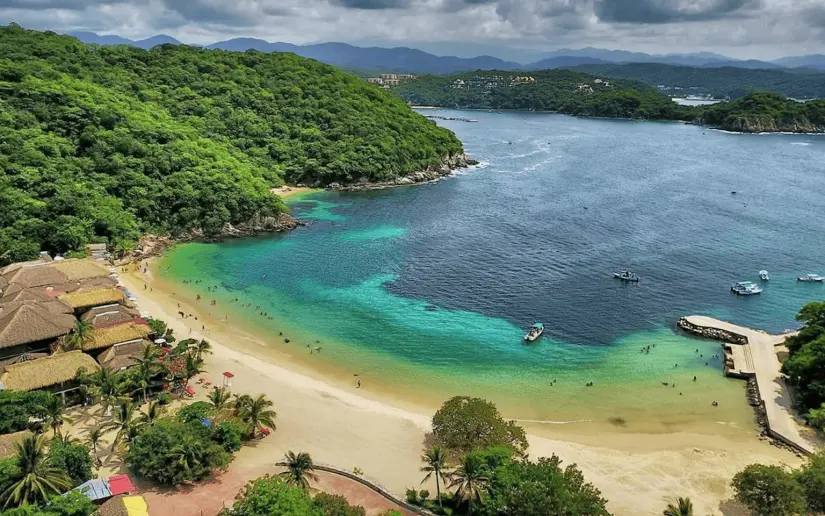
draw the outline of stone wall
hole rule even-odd
[[[748,340],[746,336],[719,329],[704,327],[692,324],[685,318],[680,318],[677,323],[677,327],[689,333],[702,337],[737,344],[748,344]]]

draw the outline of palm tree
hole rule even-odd
[[[45,436],[27,436],[22,442],[15,445],[17,453],[16,462],[17,470],[11,478],[11,484],[0,496],[4,508],[32,504],[46,501],[53,495],[57,495],[71,487],[71,480],[65,472],[51,466],[48,460],[45,445]]]
[[[693,516],[693,508],[692,503],[689,498],[684,498],[678,497],[676,505],[670,503],[663,512],[663,516]]]
[[[447,452],[439,445],[435,445],[424,453],[420,459],[426,464],[419,470],[427,473],[421,483],[422,484],[431,478],[435,474],[437,497],[439,506],[442,506],[440,491],[440,480],[444,481],[445,483],[449,481],[449,475],[445,470],[447,459]]]
[[[472,514],[473,510],[473,502],[477,500],[481,501],[483,494],[487,487],[490,479],[488,470],[485,463],[480,457],[473,455],[467,455],[462,460],[457,468],[451,475],[452,480],[450,487],[457,488],[456,493],[459,499],[468,501],[468,514]]]
[[[275,424],[276,412],[268,407],[273,407],[273,402],[267,399],[265,395],[261,394],[254,399],[248,396],[244,397],[239,397],[237,401],[242,401],[242,405],[236,409],[239,416],[249,429],[249,434],[254,437],[257,431],[262,430],[266,427],[275,430]]]
[[[203,360],[204,356],[212,353],[212,346],[207,340],[201,340],[189,348],[194,352],[196,360]]]
[[[203,360],[197,357],[194,352],[189,352],[184,357],[183,371],[185,379],[184,383],[193,377],[204,372],[203,365]]]
[[[235,416],[239,417],[242,410],[249,405],[252,401],[251,395],[243,394],[239,395],[234,393],[233,398],[234,398],[231,404]]]
[[[94,329],[90,323],[78,320],[76,323],[72,333],[66,336],[63,343],[64,350],[68,351],[82,349],[83,345],[90,340]]]
[[[96,464],[100,464],[100,460],[98,457],[98,452],[97,447],[102,440],[103,431],[99,427],[95,427],[90,430],[87,440],[92,449],[95,461]]]
[[[230,403],[231,395],[227,388],[219,387],[214,387],[208,396],[209,401],[210,401],[216,410],[220,411],[224,410],[229,407]]]
[[[309,480],[318,481],[318,477],[314,473],[314,464],[309,454],[305,452],[301,452],[296,455],[293,451],[289,451],[284,457],[282,461],[275,465],[287,468],[287,470],[279,474],[280,477],[284,478],[287,484],[299,487],[305,491],[309,489]]]
[[[61,433],[61,428],[64,423],[72,423],[71,419],[63,414],[65,408],[65,404],[61,396],[52,396],[46,404],[44,408],[45,410],[45,419],[44,424],[52,430],[55,437],[60,437]]]
[[[149,404],[145,413],[140,414],[137,419],[137,423],[142,426],[147,425],[151,426],[153,424],[165,413],[165,407],[157,400],[152,400]]]
[[[120,380],[118,375],[105,368],[101,368],[93,374],[83,378],[82,381],[91,385],[91,392],[94,397],[98,397],[105,408],[105,415],[111,415],[111,410],[115,403],[125,395],[124,385]]]
[[[67,434],[63,434],[55,436],[52,440],[51,443],[57,442],[63,445],[69,445],[78,443],[79,441],[70,434],[68,432]]]
[[[119,404],[112,420],[102,426],[103,431],[118,430],[112,443],[112,451],[114,452],[117,446],[124,441],[129,441],[134,434],[136,426],[134,423],[133,418],[135,407],[133,403],[127,400]]]
[[[145,347],[141,358],[135,359],[136,367],[137,390],[141,391],[144,404],[148,400],[147,392],[149,384],[154,377],[164,372],[164,365],[158,361],[159,352],[155,346],[150,345]]]

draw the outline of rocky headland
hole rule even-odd
[[[374,183],[364,179],[356,183],[349,184],[331,183],[326,188],[330,190],[345,191],[353,191],[381,189],[427,183],[437,181],[449,176],[456,170],[469,167],[478,164],[478,162],[469,158],[465,153],[455,154],[456,155],[445,156],[439,164],[431,166],[424,170],[396,178],[390,181]]]

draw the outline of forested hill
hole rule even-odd
[[[260,216],[281,214],[286,208],[268,189],[287,181],[320,184],[387,180],[441,163],[443,157],[463,152],[455,135],[412,111],[400,99],[336,68],[290,54],[240,53],[165,45],[148,51],[125,46],[100,47],[84,45],[74,38],[30,31],[12,25],[0,29],[0,231],[0,263],[29,258],[41,249],[61,253],[98,240],[125,247],[146,231],[175,233],[196,229],[217,233],[226,223],[238,224]]]
[[[654,86],[664,86],[671,93],[711,95],[717,98],[739,98],[749,93],[759,91],[775,92],[791,98],[825,98],[825,72],[812,70],[746,69],[738,67],[704,68],[651,63],[631,63],[629,64],[587,64],[570,67],[574,70],[599,76],[625,79],[638,80]]]
[[[533,72],[508,72],[500,71],[467,73],[444,76],[425,76],[400,85],[392,90],[402,98],[416,105],[429,105],[453,108],[508,109],[551,111],[575,115],[651,119],[693,119],[697,115],[694,110],[676,104],[653,87],[637,81],[602,79],[583,73],[560,69]]]

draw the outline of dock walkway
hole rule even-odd
[[[704,316],[690,316],[682,319],[699,331],[690,330],[700,335],[701,330],[712,330],[705,335],[721,333],[744,337],[739,344],[726,344],[726,351],[729,349],[733,363],[728,365],[728,372],[731,376],[746,377],[755,377],[760,397],[765,410],[769,435],[806,454],[812,454],[815,450],[815,446],[801,435],[798,425],[793,416],[790,394],[784,378],[781,373],[781,363],[777,356],[777,347],[783,345],[787,335],[773,335]]]

